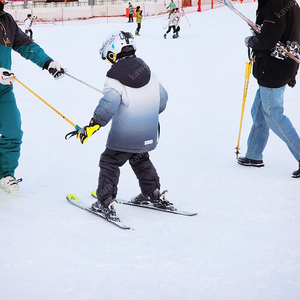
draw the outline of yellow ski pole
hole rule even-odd
[[[243,99],[241,115],[239,131],[238,139],[237,143],[236,152],[236,159],[238,159],[238,156],[240,148],[240,141],[242,126],[243,119],[245,106],[247,93],[248,89],[249,80],[252,66],[253,59],[251,59],[249,63],[248,61],[246,64],[245,77],[244,90],[243,95]]]
[[[53,110],[64,119],[73,126],[77,130],[81,129],[81,127],[77,125],[76,125],[63,115],[57,110],[43,99],[28,87],[18,79],[14,76],[14,79],[29,91],[44,103]]]

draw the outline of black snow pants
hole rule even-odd
[[[116,198],[117,192],[117,186],[119,181],[120,171],[120,167],[123,166],[129,159],[129,163],[135,174],[139,182],[139,185],[143,194],[147,195],[160,188],[160,184],[159,177],[154,166],[150,160],[148,152],[142,153],[130,153],[111,150],[107,148],[101,155],[99,164],[100,170],[98,183],[97,194],[98,199],[103,203],[108,197]]]
[[[169,26],[167,31],[166,32],[167,35],[171,30],[172,28],[173,30],[173,34],[177,33],[176,32],[176,28],[175,25],[171,25],[173,26]]]

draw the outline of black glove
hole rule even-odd
[[[292,87],[291,88],[295,87],[296,83],[296,78],[293,78],[288,84],[288,86]]]
[[[250,47],[249,42],[250,38],[252,38],[252,36],[249,36],[245,38],[245,42],[244,40],[246,46],[249,47]]]
[[[245,44],[249,49],[249,47],[252,48],[253,48],[253,47],[255,44],[256,43],[259,41],[257,37],[255,36],[249,36],[245,38]]]
[[[67,72],[67,70],[62,68],[59,63],[56,62],[52,60],[50,60],[46,62],[44,66],[44,69],[47,69],[52,76],[56,79],[62,78],[63,77],[65,72]]]

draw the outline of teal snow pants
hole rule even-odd
[[[20,148],[21,146],[23,133],[21,129],[21,118],[12,89],[10,89],[1,95],[0,96],[0,158],[0,179],[8,175],[14,176],[15,169],[17,168],[20,155]]]

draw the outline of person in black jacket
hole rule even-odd
[[[251,112],[253,120],[253,124],[247,142],[247,151],[245,157],[239,157],[238,163],[245,166],[263,167],[263,152],[267,143],[270,129],[280,138],[284,141],[293,155],[299,163],[299,169],[292,174],[293,177],[300,177],[300,139],[296,131],[288,117],[283,114],[283,107],[284,93],[286,85],[294,87],[296,83],[296,76],[299,65],[292,58],[281,59],[271,56],[271,54],[278,41],[285,43],[294,41],[300,44],[300,10],[296,0],[258,0],[257,18],[256,22],[261,28],[261,32],[251,37],[246,38],[245,42],[248,47],[252,48],[254,61],[253,68],[253,75],[257,80],[259,87],[255,97]]]

